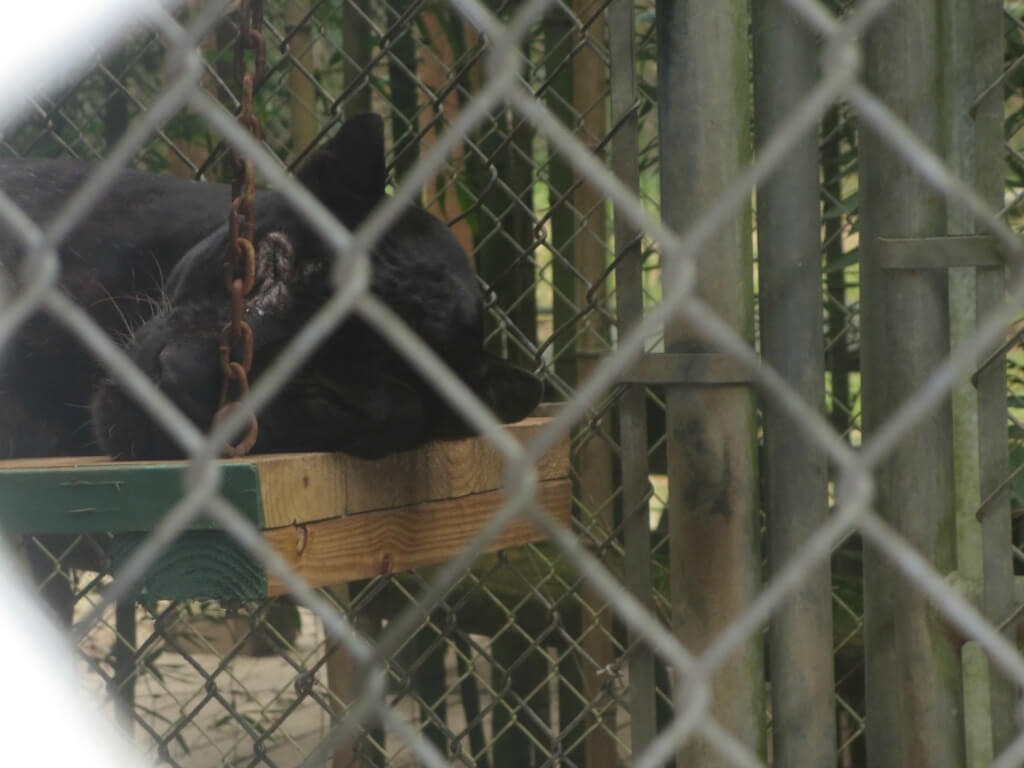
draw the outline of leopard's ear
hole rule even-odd
[[[344,123],[331,139],[313,154],[297,173],[299,180],[331,210],[337,212],[358,203],[371,205],[384,196],[387,180],[386,173],[383,120],[379,114],[367,113],[353,117]]]

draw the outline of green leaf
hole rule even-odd
[[[855,247],[849,251],[844,253],[842,258],[826,263],[824,270],[824,274],[832,274],[859,263],[859,247]]]

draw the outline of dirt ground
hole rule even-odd
[[[309,669],[324,655],[324,636],[320,622],[303,609],[301,632],[290,655],[291,663],[278,656],[236,655],[228,665],[221,662],[247,632],[248,619],[178,622],[171,637],[183,654],[161,640],[154,644],[148,667],[140,674],[135,687],[135,720],[132,737],[148,755],[155,756],[156,738],[164,738],[184,717],[188,721],[176,734],[169,748],[170,761],[184,768],[249,765],[297,766],[324,739],[330,726],[329,695],[324,666],[317,671],[312,689],[322,703],[312,696],[300,697],[296,690],[297,666]],[[82,644],[82,684],[99,699],[112,718],[116,717],[115,706],[97,669],[110,675],[110,664],[104,660],[114,642],[114,629],[106,623],[90,633]],[[386,744],[392,767],[403,768],[417,764],[410,752],[395,735],[389,734]],[[456,687],[448,699],[449,725],[456,734],[465,728],[464,716]],[[155,626],[148,612],[141,608],[137,611],[139,647],[145,645]],[[254,746],[260,734],[268,732],[266,762],[254,761]],[[413,703],[406,697],[397,709],[413,724],[419,716]],[[447,678],[453,684],[456,676],[454,654],[449,653]],[[210,695],[207,682],[212,678],[216,684],[216,695]],[[488,672],[483,666],[477,673],[487,676]],[[487,707],[486,696],[480,704]]]

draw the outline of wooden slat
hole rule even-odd
[[[730,355],[723,353],[651,353],[640,356],[619,378],[623,382],[643,384],[682,384],[702,386],[747,384],[752,382],[751,372],[745,365]]]
[[[212,599],[238,601],[262,599],[266,594],[267,580],[265,568],[248,554],[227,534],[216,531],[188,531],[167,548],[147,572],[138,588],[145,593],[148,599]],[[112,571],[116,573],[137,546],[145,540],[145,533],[120,534],[112,539],[110,553]]]
[[[41,457],[8,459],[0,460],[0,469],[6,470],[19,469],[48,469],[89,466],[108,463],[109,459],[104,456],[94,456],[62,457]],[[145,462],[124,462],[124,464],[145,464]]]
[[[377,461],[365,461],[338,454],[267,455],[223,462],[222,492],[257,526],[266,528],[265,537],[316,587],[443,562],[456,555],[501,504],[505,467],[504,457],[485,439],[474,439],[437,443]],[[185,462],[111,462],[99,457],[0,461],[0,527],[9,533],[41,534],[116,533],[108,547],[115,569],[181,497]],[[206,517],[199,517],[189,532],[167,549],[142,586],[152,598],[207,598],[245,600],[280,593],[282,587],[223,533],[214,531]],[[538,501],[567,525],[571,517],[571,483],[569,479],[569,444],[565,437],[540,460]],[[540,539],[542,534],[523,520],[516,520],[488,550],[492,551]],[[548,418],[532,418],[508,427],[519,440],[527,443],[547,424]]]
[[[145,532],[152,529],[182,497],[184,469],[180,462],[162,465],[100,461],[89,463],[76,462],[59,466],[26,466],[20,459],[12,469],[9,462],[0,462],[0,529],[12,534],[97,533]],[[258,472],[252,464],[235,462],[224,465],[220,492],[239,509],[258,528],[264,525],[263,510]],[[191,528],[198,530],[216,528],[215,524],[203,515],[193,521]]]
[[[451,499],[414,504],[400,508],[266,530],[265,537],[312,586],[325,586],[444,562],[456,556],[497,509],[503,498],[502,491],[490,491]],[[543,481],[538,490],[538,502],[567,526],[571,519],[571,481],[567,478]],[[542,533],[521,517],[513,522],[486,551],[492,551],[543,539]],[[268,574],[268,594],[282,594],[284,588],[272,574]]]
[[[503,455],[482,437],[433,444],[375,461],[365,461],[341,454],[315,453],[261,455],[223,462],[222,493],[257,526],[271,528],[429,501],[438,501],[501,488],[505,470]],[[0,461],[0,527],[10,533],[53,533],[140,532],[150,530],[182,496],[185,462],[111,462],[100,457],[64,457],[49,459],[21,459]],[[538,465],[541,481],[569,476],[568,437],[554,446]],[[527,443],[546,425],[547,418],[529,418],[508,427],[516,438]],[[214,527],[205,517],[198,518],[192,527],[199,530]]]
[[[933,237],[907,238],[880,238],[877,244],[879,264],[884,269],[945,269],[959,267],[1004,267],[1006,262],[999,252],[995,238],[988,235],[944,235]]]
[[[253,458],[259,471],[263,500],[265,526],[269,528],[404,506],[415,503],[445,500],[502,488],[505,468],[504,456],[488,441],[480,437],[465,440],[438,442],[371,462],[339,454],[288,454]],[[568,438],[563,438],[543,457],[538,466],[541,481],[567,477],[569,473]],[[524,443],[533,438],[549,420],[541,418],[529,418],[508,427],[515,438]]]

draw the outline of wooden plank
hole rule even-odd
[[[16,469],[52,469],[56,468],[88,466],[110,462],[106,456],[62,457],[41,457],[8,459],[0,460],[0,468],[5,470]],[[142,464],[145,462],[124,462],[129,463]]]
[[[11,534],[92,533],[144,532],[152,529],[183,495],[184,462],[176,462],[164,465],[153,465],[140,462],[118,463],[104,461],[84,462],[76,458],[61,466],[40,462],[30,467],[21,460],[0,463],[0,528]],[[253,524],[262,527],[264,523],[259,474],[250,463],[230,462],[223,467],[221,491]],[[203,515],[192,522],[191,529],[211,529],[216,526],[207,518]]]
[[[435,442],[414,450],[371,461],[338,454],[286,454],[253,458],[259,470],[264,506],[265,527],[272,528],[430,501],[439,501],[502,488],[506,468],[503,455],[488,441],[481,437],[456,441]],[[537,466],[541,481],[567,477],[569,473],[568,436],[550,449]],[[542,418],[529,418],[508,427],[520,442],[529,442],[550,420]]]
[[[456,555],[501,503],[505,466],[504,457],[485,439],[436,443],[376,461],[365,461],[339,454],[268,455],[223,462],[222,493],[258,527],[267,528],[266,536],[315,586],[328,585],[443,562]],[[34,534],[115,533],[109,551],[114,571],[181,496],[185,462],[111,462],[99,457],[62,458],[0,461],[0,525],[6,532]],[[166,551],[141,586],[151,598],[250,600],[281,592],[277,582],[204,517]],[[561,440],[538,462],[541,483],[537,499],[567,525],[571,516],[568,438]],[[514,546],[541,538],[539,530],[518,519],[489,550]],[[519,440],[527,443],[547,424],[548,418],[532,418],[508,427]]]
[[[265,537],[313,587],[333,585],[389,572],[395,572],[442,563],[457,555],[500,505],[504,497],[502,491],[489,491],[452,500],[444,500],[265,530]],[[256,600],[286,592],[274,575],[269,574],[225,533],[213,531],[189,531],[168,548],[145,577],[139,589],[148,599],[191,599]],[[542,482],[538,490],[538,502],[565,525],[571,524],[571,480],[564,478]],[[517,520],[485,551],[491,552],[543,539],[542,533],[522,518]],[[120,534],[112,540],[110,555],[114,573],[144,539],[144,534]]]
[[[645,384],[682,384],[700,386],[747,384],[752,383],[752,375],[748,367],[730,355],[723,353],[649,353],[638,358],[619,378],[621,382]]]
[[[932,237],[902,238],[878,238],[878,263],[882,269],[896,270],[901,269],[945,269],[959,267],[1005,267],[1006,260],[1001,256],[996,239],[988,235],[944,235]]]
[[[148,570],[139,587],[138,594],[151,599],[213,599],[235,601],[258,600],[266,596],[267,580],[265,569],[226,534],[213,531],[188,531],[161,554],[154,566]],[[121,534],[112,539],[110,552],[112,571],[116,573],[135,548],[145,540],[145,534]]]
[[[440,563],[449,560],[458,554],[492,515],[503,499],[502,491],[488,491],[458,498],[409,505],[405,507],[265,530],[266,538],[312,586],[323,586]],[[537,496],[538,502],[565,524],[571,521],[571,480],[564,478],[541,482]],[[521,517],[512,523],[487,551],[520,545],[543,538],[541,532]],[[268,574],[268,595],[283,594],[284,588],[272,574]]]
[[[374,461],[327,453],[273,454],[223,462],[222,493],[256,525],[269,528],[402,506],[425,501],[438,501],[498,489],[504,484],[505,460],[496,448],[481,437],[457,441],[439,442]],[[99,457],[0,460],[0,526],[10,533],[56,533],[139,532],[151,529],[182,496],[182,478],[187,462],[112,462]],[[569,476],[568,437],[556,444],[538,464],[541,481]],[[529,418],[508,427],[516,438],[527,443],[547,424],[548,418]],[[195,520],[193,529],[211,529],[213,525],[204,517]]]

